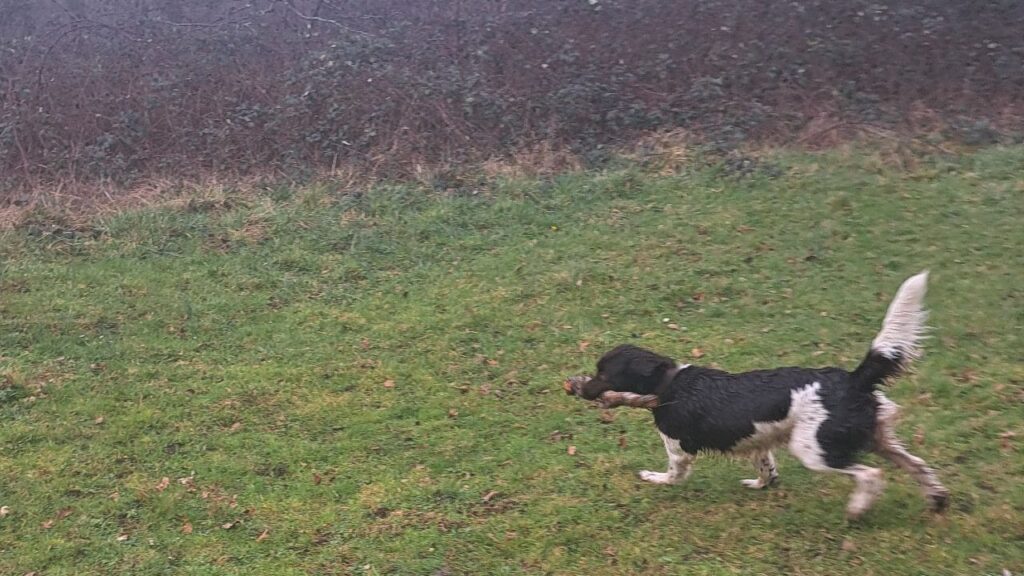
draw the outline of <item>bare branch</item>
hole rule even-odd
[[[318,22],[332,25],[349,32],[369,37],[374,35],[364,31],[354,29],[335,20],[330,19],[318,16],[304,14],[296,8],[291,0],[281,0],[286,7],[297,16],[302,19],[311,22]]]
[[[210,22],[176,22],[159,18],[150,20],[152,22],[178,27],[218,28],[226,26],[244,26],[251,23],[251,18],[239,18],[234,20],[230,19],[245,9],[237,7],[230,10],[219,18]]]
[[[623,406],[652,409],[659,406],[659,399],[657,395],[644,395],[628,392],[606,391],[600,395],[596,401],[599,406],[608,409]]]

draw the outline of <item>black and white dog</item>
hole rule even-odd
[[[807,468],[817,471],[842,473],[851,476],[857,484],[846,509],[851,520],[865,513],[884,489],[882,470],[860,464],[857,456],[866,451],[873,451],[914,476],[933,509],[940,512],[947,505],[949,493],[924,461],[906,451],[893,432],[899,408],[876,388],[886,380],[898,376],[919,353],[927,314],[922,305],[927,283],[927,271],[905,280],[890,305],[881,328],[862,363],[852,372],[837,368],[810,368],[790,367],[733,374],[719,370],[675,363],[671,358],[631,345],[621,345],[605,354],[597,363],[597,373],[591,378],[581,377],[567,383],[567,392],[589,400],[634,395],[654,395],[653,415],[668,454],[667,472],[640,471],[641,479],[658,484],[676,484],[688,477],[694,457],[704,449],[752,457],[759,477],[742,482],[750,488],[765,488],[779,477],[771,449],[783,445]]]

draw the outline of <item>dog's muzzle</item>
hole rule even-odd
[[[563,381],[563,388],[568,395],[578,395],[581,387],[592,379],[590,376],[570,376]]]

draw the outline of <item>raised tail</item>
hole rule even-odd
[[[928,271],[924,271],[906,280],[901,286],[888,308],[881,330],[874,339],[866,357],[851,375],[851,385],[869,393],[885,380],[899,375],[907,368],[910,362],[921,355],[920,343],[923,339],[926,328],[927,311],[923,307],[923,301],[927,288]]]

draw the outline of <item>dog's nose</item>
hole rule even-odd
[[[563,388],[568,395],[577,395],[582,385],[591,380],[591,377],[587,376],[569,376],[563,383]]]

